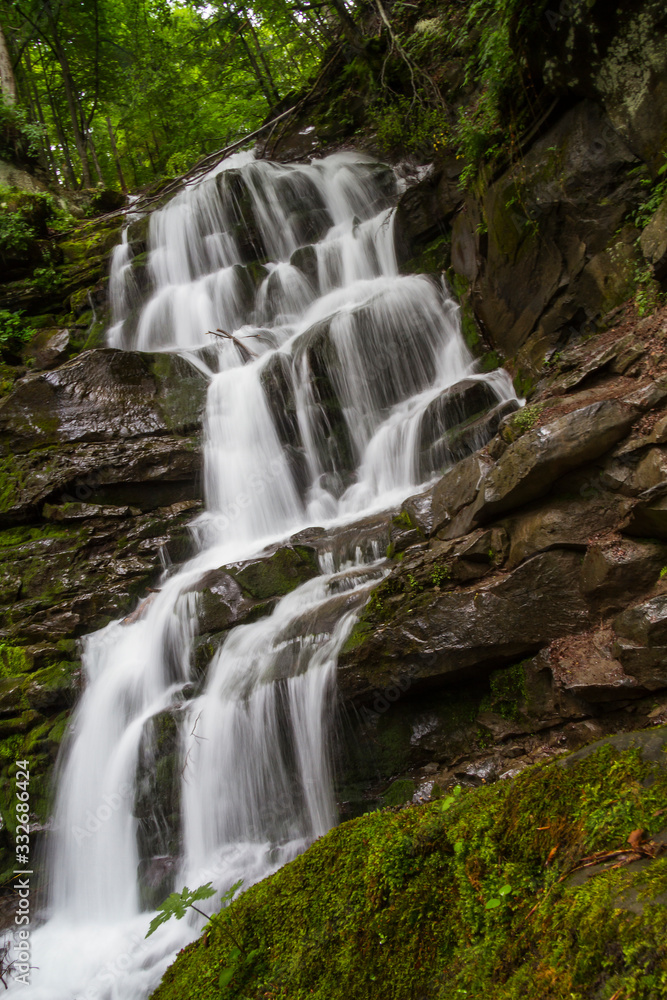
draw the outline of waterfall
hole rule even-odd
[[[400,192],[392,170],[360,154],[338,153],[307,165],[273,165],[246,153],[233,156],[150,218],[149,289],[139,291],[127,236],[112,258],[111,291],[114,319],[108,342],[120,349],[179,352],[210,377],[204,428],[206,510],[193,525],[200,551],[182,567],[166,569],[161,587],[132,623],[115,622],[85,639],[83,657],[86,685],[57,769],[57,795],[49,846],[50,888],[44,924],[33,932],[32,986],[18,988],[29,1000],[145,1000],[178,949],[195,937],[202,922],[170,921],[146,942],[145,934],[160,893],[211,881],[222,891],[241,878],[246,888],[295,856],[336,821],[329,753],[337,656],[370,589],[389,569],[381,551],[345,552],[336,546],[336,529],[371,512],[391,509],[457,456],[447,433],[452,411],[449,388],[461,383],[482,387],[486,410],[514,398],[507,374],[478,375],[460,332],[457,307],[443,283],[429,277],[400,275],[394,250],[394,207]],[[257,555],[314,525],[324,530],[318,551],[320,573],[280,599],[267,617],[231,629],[202,672],[195,669],[193,653],[198,585],[207,573]],[[172,779],[168,795],[156,794],[160,742],[169,741]],[[475,424],[467,447],[475,447]]]

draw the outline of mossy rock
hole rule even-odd
[[[220,972],[231,965],[235,972],[224,994],[230,998],[288,997],[292,1000],[416,1000],[423,997],[450,1000],[463,996],[507,1000],[559,1000],[622,997],[626,1000],[655,1000],[667,990],[667,857],[652,858],[651,838],[659,839],[667,810],[667,732],[664,728],[624,739],[622,746],[609,739],[572,758],[529,769],[514,780],[442,797],[428,804],[375,812],[340,825],[273,876],[249,888],[201,938],[184,949],[166,973],[152,1000],[218,1000]],[[646,850],[630,856],[624,868],[616,863],[636,830],[644,830]],[[596,851],[607,860],[588,871],[579,866]],[[228,922],[243,950],[234,957]]]
[[[256,600],[264,600],[289,593],[301,584],[319,574],[319,569],[316,551],[308,546],[282,546],[270,556],[239,565],[225,567],[226,571],[233,577],[246,593]]]

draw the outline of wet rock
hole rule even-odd
[[[206,393],[206,380],[198,371],[182,359],[170,354],[149,355],[104,348],[86,352],[67,364],[51,372],[29,375],[17,383],[13,391],[0,405],[0,430],[6,443],[2,453],[7,455],[10,440],[13,452],[22,452],[37,447],[82,441],[116,441],[123,438],[188,432],[199,426]]]
[[[203,635],[223,631],[267,613],[273,605],[261,604],[258,609],[257,603],[246,595],[233,577],[222,569],[209,571],[193,589],[200,594],[197,606],[197,616],[199,632]]]
[[[619,505],[615,498],[601,489],[594,489],[588,480],[578,484],[571,492],[565,487],[566,496],[553,496],[534,504],[502,521],[510,537],[509,567],[513,568],[524,560],[540,552],[554,548],[570,548],[585,552],[592,534],[612,529],[619,521]]]
[[[272,553],[266,556],[209,571],[190,590],[200,594],[197,609],[197,614],[200,634],[221,632],[244,622],[253,621],[270,613],[277,599],[313,577],[319,574],[316,550],[306,545],[280,546]]]
[[[424,479],[434,470],[457,461],[486,444],[496,432],[503,417],[518,408],[518,402],[509,400],[507,404],[499,404],[496,394],[488,383],[482,380],[466,379],[444,390],[427,408],[422,417],[420,432],[420,474]]]
[[[474,500],[481,482],[488,473],[493,463],[481,453],[475,453],[455,465],[431,488],[406,500],[402,509],[409,518],[411,525],[428,537],[444,530],[446,537],[452,537],[448,532],[456,515]]]
[[[291,545],[302,544],[309,546],[318,553],[318,558],[328,571],[337,571],[347,563],[356,562],[360,558],[366,562],[372,562],[380,559],[384,556],[390,541],[390,526],[391,516],[388,512],[371,515],[327,531],[321,528],[309,529],[294,536],[290,540]]]
[[[360,589],[354,591],[337,594],[300,616],[292,620],[279,635],[276,640],[276,644],[298,640],[302,637],[314,637],[331,635],[342,616],[350,611],[362,606],[368,598],[368,589]]]
[[[56,449],[33,449],[24,454],[8,455],[0,464],[0,524],[18,523],[35,517],[41,504],[46,501],[56,505],[78,502],[118,506],[130,505],[146,510],[200,499],[201,487],[198,477],[202,465],[198,441],[194,438],[165,436],[121,439],[113,442],[62,444]]]
[[[80,680],[76,664],[64,662],[33,672],[24,689],[25,698],[31,708],[41,711],[72,707],[80,691]]]
[[[137,843],[140,862],[139,871],[141,895],[146,906],[156,906],[173,887],[181,841],[180,800],[180,771],[182,766],[180,746],[179,716],[177,711],[165,711],[149,720],[143,729],[137,765],[134,813],[137,820]]]
[[[65,361],[73,349],[70,345],[71,338],[69,329],[53,328],[44,328],[34,335],[23,351],[23,361],[31,363],[33,370],[45,370],[53,368]]]
[[[624,534],[641,537],[652,537],[667,541],[667,495],[665,495],[665,487],[661,485],[647,491],[632,510],[627,521],[622,528]]]
[[[509,446],[483,481],[474,507],[473,518],[479,523],[533,500],[546,492],[554,481],[575,468],[602,455],[626,434],[638,416],[635,409],[617,401],[607,400],[570,412],[543,426],[532,429]]]
[[[475,284],[474,311],[492,343],[510,357],[526,345],[526,362],[532,355],[526,343],[530,337],[535,358],[531,363],[535,371],[540,368],[546,350],[557,341],[560,331],[606,312],[627,298],[627,288],[611,288],[603,275],[596,275],[593,259],[604,250],[620,226],[631,204],[642,197],[639,178],[627,175],[630,167],[637,163],[634,153],[615,131],[601,108],[592,101],[583,101],[566,113],[534,143],[520,164],[489,185],[484,201],[484,218],[488,224],[488,234],[479,235],[479,209],[472,196],[466,200],[466,211],[457,215],[454,244],[468,247],[464,263],[453,255],[454,266]]]
[[[302,545],[294,546],[281,546],[269,555],[253,560],[227,566],[227,571],[250,597],[260,601],[269,598],[284,595],[320,573],[316,551],[312,548]]]
[[[620,636],[624,637],[644,646],[658,646],[667,645],[667,595],[660,594],[641,604],[627,609],[615,618],[613,624],[615,632]]]
[[[255,216],[252,197],[246,181],[240,169],[231,169],[219,173],[216,179],[222,200],[231,207],[232,215],[228,227],[235,239],[244,264],[256,261],[266,261],[267,251]]]
[[[628,602],[650,589],[658,579],[662,569],[667,562],[667,547],[651,542],[637,542],[622,540],[596,543],[588,548],[582,566],[582,588],[587,597],[605,614],[626,606]]]
[[[373,612],[364,612],[342,650],[339,660],[339,683],[346,698],[363,700],[391,674],[410,669],[415,682],[425,684],[466,675],[484,666],[490,666],[531,654],[557,637],[585,630],[588,620],[588,611],[580,591],[580,559],[575,553],[554,551],[537,556],[510,573],[481,585],[475,590],[443,592],[432,590],[383,596],[382,587],[377,592],[376,602],[381,601],[380,624],[374,625]],[[390,591],[389,581],[383,586]]]
[[[627,674],[624,666],[615,656],[614,637],[611,629],[602,629],[590,635],[568,639],[556,644],[550,659],[551,666],[558,689],[585,702],[605,703],[637,698],[646,693],[646,689],[637,683],[636,677]]]
[[[458,182],[461,170],[460,163],[453,159],[444,163],[439,170],[430,173],[407,190],[400,198],[397,206],[394,226],[397,256],[400,264],[408,261],[420,247],[446,231],[446,224],[460,205],[462,197]]]
[[[657,646],[647,648],[628,639],[620,638],[614,643],[613,650],[615,656],[621,664],[625,673],[633,678],[638,686],[649,692],[661,690],[667,687],[667,645]]]

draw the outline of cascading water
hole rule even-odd
[[[112,263],[111,292],[115,315],[109,343],[122,349],[180,352],[210,376],[204,436],[206,511],[193,526],[200,553],[166,579],[134,623],[114,623],[87,639],[83,659],[87,682],[58,771],[58,791],[50,847],[50,894],[45,923],[33,933],[32,986],[19,989],[32,1000],[144,1000],[176,952],[198,932],[195,923],[171,921],[146,942],[148,922],[146,852],[163,891],[211,881],[222,890],[241,877],[248,886],[290,859],[336,821],[328,751],[337,655],[371,586],[387,571],[380,552],[334,554],[334,543],[320,545],[320,574],[281,599],[269,616],[230,631],[200,680],[193,670],[193,626],[197,584],[209,571],[250,557],[310,526],[323,526],[333,539],[336,525],[395,505],[443,465],[447,389],[463,379],[482,383],[487,407],[514,398],[507,375],[476,376],[458,327],[457,308],[443,286],[429,278],[399,275],[394,251],[393,210],[398,188],[392,171],[357,154],[337,154],[305,166],[280,166],[242,154],[231,158],[150,218],[150,293],[145,303],[133,274],[131,246],[125,238]],[[149,825],[138,830],[138,800],[149,798],[157,734],[171,731],[178,763],[174,802],[153,804]]]

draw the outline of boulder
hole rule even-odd
[[[617,634],[638,644],[649,647],[667,645],[667,594],[660,594],[639,605],[627,609],[615,618],[613,624],[614,629]]]
[[[259,558],[227,566],[227,571],[248,595],[255,600],[263,600],[284,595],[320,573],[316,550],[306,545],[280,546],[271,554]]]
[[[130,504],[142,510],[148,510],[201,498],[201,486],[198,478],[201,466],[201,456],[197,438],[165,435],[156,437],[126,438],[111,442],[63,444],[56,448],[38,448],[0,460],[0,524],[9,524],[30,520],[44,501],[57,505],[75,502],[120,506]]]
[[[219,633],[244,622],[253,621],[269,613],[278,599],[308,580],[319,574],[316,549],[305,545],[292,545],[279,547],[265,556],[229,565],[208,572],[189,590],[201,595],[198,602],[197,613],[200,634]]]
[[[481,453],[477,452],[457,463],[443,475],[439,481],[427,490],[406,500],[402,508],[411,526],[418,529],[426,538],[448,527],[460,510],[472,503],[476,496],[480,484],[492,466],[492,461]]]
[[[638,416],[637,409],[615,400],[605,400],[570,412],[545,425],[530,430],[507,448],[481,484],[473,514],[475,522],[480,523],[542,496],[557,479],[586,462],[593,460],[601,456],[626,434]]]
[[[486,444],[497,431],[502,418],[519,407],[518,401],[512,400],[499,404],[497,396],[490,384],[482,379],[465,379],[446,389],[429,404],[422,417],[420,429],[420,475],[423,480],[435,470],[457,461]]]
[[[224,569],[208,571],[193,588],[200,596],[197,605],[197,613],[198,629],[200,634],[218,633],[261,616],[269,611],[275,602],[259,604],[245,595],[240,586]]]
[[[638,542],[623,539],[595,543],[588,548],[582,566],[582,588],[587,597],[604,614],[619,610],[648,590],[658,581],[661,571],[667,563],[667,546],[648,541]]]
[[[74,350],[70,343],[71,338],[69,329],[48,327],[40,330],[32,337],[22,352],[23,360],[30,363],[34,370],[45,370],[53,368],[65,361]]]

